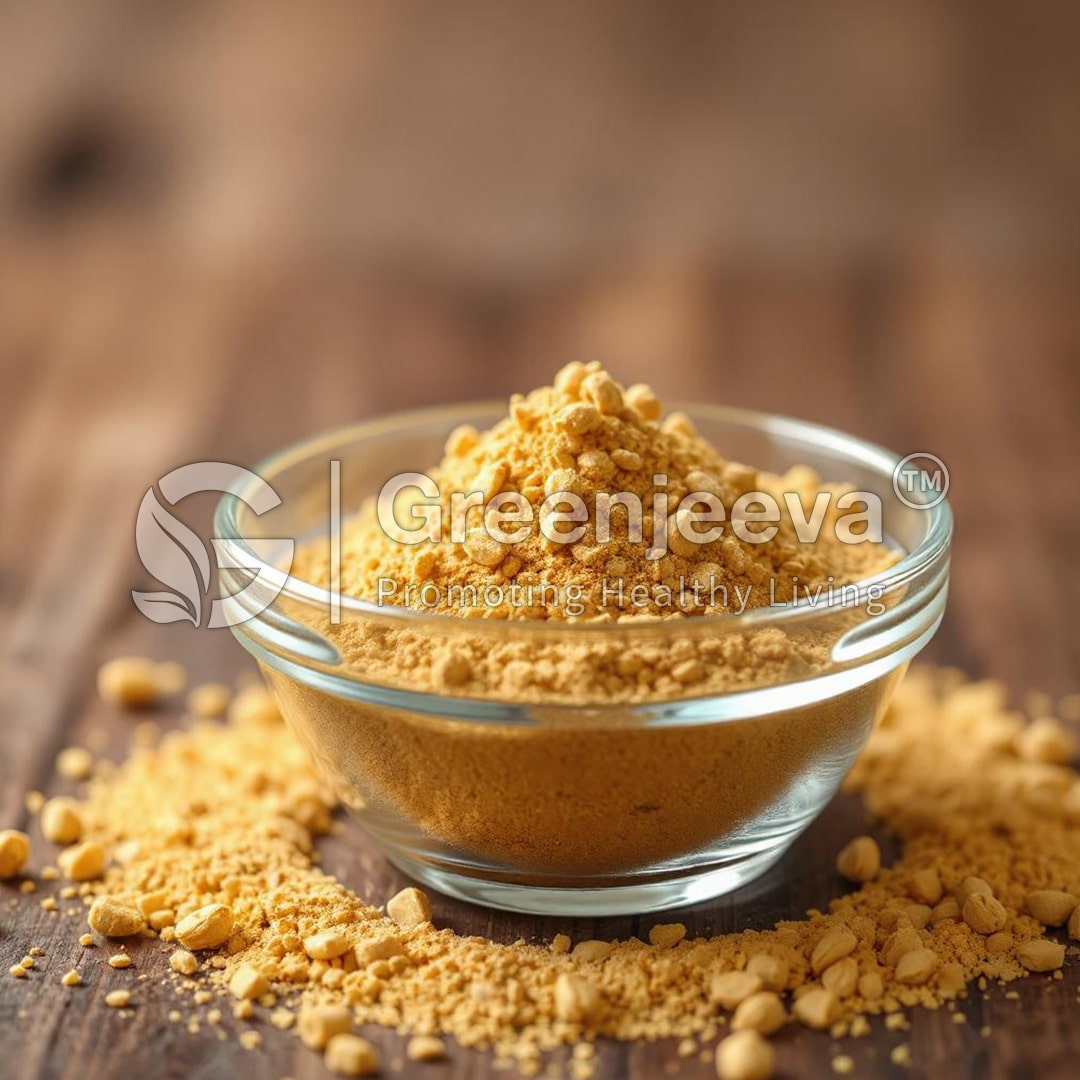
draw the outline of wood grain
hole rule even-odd
[[[120,652],[180,659],[198,680],[233,680],[251,667],[228,633],[150,625],[135,612],[129,591],[148,585],[133,553],[135,511],[145,490],[170,467],[207,458],[250,464],[294,439],[391,409],[495,397],[544,383],[569,358],[599,358],[626,382],[651,381],[664,399],[721,402],[815,419],[906,452],[932,450],[949,465],[957,524],[949,615],[927,655],[1006,682],[1013,693],[1077,691],[1080,521],[1075,505],[1080,442],[1080,144],[1070,137],[1080,100],[1077,5],[1011,3],[781,6],[615,0],[527,5],[390,2],[313,6],[266,0],[257,20],[225,5],[38,2],[0,11],[0,827],[27,827],[26,790],[67,791],[52,771],[56,751],[76,742],[120,759],[132,728],[95,697],[94,670]],[[173,1002],[159,946],[141,943],[134,972],[115,972],[74,942],[82,927],[0,882],[0,1076],[16,1078],[324,1077],[320,1060],[263,1022],[264,1049],[241,1050],[232,1021],[192,1036],[166,1019]],[[1012,1002],[998,988],[970,997],[962,1027],[943,1013],[915,1012],[911,1030],[842,1043],[792,1027],[775,1041],[783,1076],[826,1076],[837,1052],[854,1056],[858,1076],[902,1077],[889,1048],[909,1041],[917,1077],[1072,1077],[1079,1049],[1076,965],[1061,980],[1027,979]],[[679,914],[696,934],[759,926],[827,903],[843,886],[831,869],[836,849],[865,823],[858,804],[838,798],[770,875],[738,894]],[[643,929],[640,919],[565,920],[513,917],[438,898],[437,922],[500,940],[627,936]],[[322,846],[326,868],[376,902],[402,884],[354,825]],[[601,1077],[714,1076],[712,1066],[663,1044],[600,1047]],[[456,1051],[447,1064],[402,1068],[405,1075],[473,1078],[494,1072],[486,1056]],[[103,1007],[104,993],[137,979],[138,1006],[128,1020]],[[46,949],[32,978],[16,981],[4,973],[33,944]],[[185,502],[182,516],[205,537],[213,499]],[[374,1033],[391,1064],[403,1056],[400,1038]],[[66,991],[58,977],[76,965],[87,985]]]
[[[278,444],[347,420],[408,404],[496,394],[541,380],[584,339],[629,379],[650,376],[667,395],[781,409],[844,427],[901,449],[932,449],[949,463],[958,522],[952,609],[930,655],[1004,678],[1018,694],[1035,685],[1059,694],[1074,688],[1078,639],[1070,629],[1077,516],[1064,497],[1078,449],[1073,282],[969,278],[927,268],[899,275],[838,274],[810,280],[779,275],[742,281],[724,270],[654,271],[639,282],[585,275],[550,289],[513,293],[428,280],[387,283],[347,274],[320,288],[279,275],[254,283],[169,272],[133,252],[102,276],[64,250],[27,253],[0,268],[5,380],[2,582],[3,638],[0,809],[4,824],[27,825],[21,802],[27,789],[66,790],[51,771],[57,749],[76,742],[117,758],[129,740],[131,721],[98,702],[93,691],[94,668],[109,655],[133,652],[181,659],[198,679],[234,679],[248,665],[228,633],[149,625],[130,605],[129,589],[143,585],[131,544],[135,510],[142,492],[163,470],[189,460],[218,457],[250,463]],[[75,945],[80,919],[42,913],[38,899],[0,891],[0,959],[5,969],[35,943],[47,950],[31,980],[0,980],[0,1037],[12,1076],[231,1075],[240,1067],[258,1077],[319,1076],[322,1065],[263,1023],[264,1050],[240,1050],[231,1024],[193,1036],[166,1021],[173,993],[162,984],[162,950],[150,942],[136,949],[139,1008],[125,1021],[101,1006],[104,992],[133,978],[102,966],[103,950]],[[887,1051],[910,1040],[918,1073],[966,1076],[1065,1075],[1077,1046],[1073,1025],[1077,980],[1071,968],[1062,982],[1033,978],[1020,986],[1021,1003],[976,993],[965,1006],[970,1022],[958,1028],[945,1014],[915,1013],[911,1032],[842,1043],[793,1029],[777,1040],[784,1074],[820,1075],[836,1052],[852,1053],[860,1075],[900,1075]],[[681,913],[694,934],[757,926],[824,903],[842,887],[831,868],[836,848],[863,824],[858,805],[839,798],[771,874],[742,893]],[[565,920],[513,917],[438,898],[438,922],[500,940],[624,936],[642,931],[640,919]],[[366,897],[383,899],[401,883],[353,825],[323,846],[326,866]],[[710,1075],[711,1064],[676,1059],[671,1044],[603,1046],[603,1076],[653,1076],[678,1062],[680,1075]],[[461,1052],[422,1075],[484,1076],[486,1058]],[[617,343],[651,341],[666,364],[631,349],[620,365]],[[86,987],[61,989],[58,976],[73,965],[85,972]],[[209,503],[184,510],[205,534]],[[389,1059],[401,1056],[401,1040],[378,1032]]]

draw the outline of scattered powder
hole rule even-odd
[[[965,995],[970,980],[1011,980],[1062,967],[1066,950],[1030,912],[1034,908],[1062,923],[1080,892],[1080,780],[1072,768],[1021,757],[1024,717],[1009,710],[999,683],[965,683],[954,673],[923,669],[908,675],[850,777],[850,785],[904,848],[901,858],[855,890],[837,896],[827,911],[758,931],[691,940],[678,923],[655,924],[650,942],[632,939],[577,951],[566,942],[500,945],[478,937],[461,937],[426,920],[425,898],[410,892],[395,905],[404,926],[364,902],[313,864],[314,834],[327,829],[333,802],[296,740],[281,723],[204,723],[167,735],[157,748],[136,747],[123,767],[93,780],[81,812],[87,836],[112,856],[103,877],[86,888],[131,910],[166,902],[182,921],[199,913],[200,927],[215,923],[205,912],[226,908],[233,922],[227,942],[199,953],[207,962],[202,984],[247,995],[271,988],[266,1007],[280,994],[300,995],[299,1036],[312,1047],[330,1046],[354,1024],[373,1023],[414,1035],[416,1055],[434,1056],[437,1036],[451,1035],[464,1047],[488,1047],[520,1065],[557,1046],[595,1037],[713,1039],[727,1009],[741,1017],[738,1043],[724,1042],[725,1076],[761,1066],[759,1038],[790,1016],[817,1029],[866,1034],[865,1016],[889,1012],[889,1027],[904,1029],[903,1007],[939,1005]],[[961,918],[957,900],[989,895],[1006,909],[1005,927],[986,935]],[[344,1069],[371,1064],[365,1047],[345,1040],[328,1059]],[[326,959],[309,956],[332,938],[345,939],[346,949]],[[936,900],[930,921],[911,920],[910,911]],[[194,974],[191,963],[173,967]]]
[[[656,924],[644,940],[498,944],[433,926],[427,897],[412,888],[376,910],[316,866],[315,837],[329,830],[337,803],[264,689],[196,694],[193,712],[230,714],[228,724],[197,718],[188,730],[138,738],[123,767],[99,770],[86,749],[65,750],[56,764],[63,776],[90,780],[86,801],[55,817],[53,837],[79,839],[55,860],[92,907],[99,934],[137,932],[179,945],[169,962],[179,990],[198,1003],[232,992],[238,1019],[268,1008],[281,1029],[293,1026],[278,997],[300,1006],[294,1030],[338,1073],[359,1076],[378,1067],[378,1051],[350,1029],[369,1022],[411,1035],[417,1058],[435,1057],[440,1035],[539,1073],[542,1052],[596,1037],[713,1041],[730,1011],[734,1032],[716,1048],[717,1071],[731,1079],[769,1076],[774,1058],[765,1036],[793,1021],[840,1036],[868,1031],[866,1016],[883,1013],[897,1031],[906,1028],[902,1008],[939,1005],[965,995],[967,984],[1059,972],[1067,950],[1042,934],[1047,924],[1080,936],[1080,782],[1068,763],[1076,741],[1050,714],[1050,699],[1030,696],[1031,723],[1007,708],[1002,687],[926,670],[907,676],[848,780],[872,813],[902,842],[903,857],[885,869],[874,840],[856,836],[838,857],[840,875],[856,886],[820,912],[761,931],[690,940],[678,923]],[[827,526],[813,547],[797,543],[790,518],[765,545],[725,536],[701,546],[679,538],[675,515],[646,521],[643,541],[630,539],[614,513],[611,543],[599,543],[595,513],[573,545],[553,544],[535,533],[513,546],[479,535],[412,547],[389,541],[368,505],[345,528],[343,591],[372,600],[380,578],[396,582],[401,604],[447,616],[437,630],[399,629],[370,618],[318,626],[371,680],[479,698],[614,705],[681,698],[810,675],[828,662],[830,638],[771,629],[714,632],[709,615],[791,599],[802,584],[851,582],[890,565],[895,555],[878,544],[842,545]],[[269,671],[281,707],[344,791],[373,793],[431,835],[518,866],[574,876],[637,867],[703,847],[768,804],[793,775],[861,740],[888,685],[873,684],[822,705],[754,720],[683,728],[439,724],[326,696]],[[661,487],[674,507],[690,491],[709,491],[728,509],[747,490],[842,493],[802,467],[780,478],[723,458],[644,387],[623,390],[595,365],[569,365],[550,387],[511,400],[510,416],[488,432],[455,431],[433,476],[444,493],[518,494],[536,512],[551,491],[631,490],[649,507]],[[103,698],[138,709],[187,685],[182,668],[129,658],[106,665],[98,681]],[[581,615],[558,603],[466,609],[441,599],[427,607],[405,589],[426,581],[443,597],[450,586],[551,585],[560,599],[580,587]],[[0,877],[20,874],[31,853],[23,833],[0,832]],[[301,549],[293,572],[316,583],[330,580],[324,544]],[[645,636],[583,639],[564,623],[645,628]],[[574,775],[573,800],[559,798],[570,761],[620,763]],[[613,578],[648,598],[636,608],[602,590]],[[546,622],[551,639],[511,633],[520,617]],[[669,551],[651,560],[646,549],[662,534]],[[254,1050],[262,1036],[246,1029],[240,1044]],[[892,1051],[895,1063],[911,1064],[906,1044]],[[583,1077],[593,1068],[589,1055],[574,1056]],[[687,586],[707,580],[707,600]]]

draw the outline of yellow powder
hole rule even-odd
[[[685,938],[676,924],[664,923],[647,940],[616,941],[605,954],[539,943],[504,945],[420,923],[404,928],[313,865],[312,803],[333,804],[299,745],[284,726],[204,723],[166,736],[158,748],[136,747],[121,769],[95,778],[82,811],[87,836],[113,856],[103,879],[87,888],[122,899],[161,891],[180,917],[212,904],[226,905],[235,916],[233,934],[200,977],[224,989],[238,979],[268,982],[276,993],[301,993],[304,1006],[347,1006],[357,1023],[372,1022],[418,1036],[450,1035],[467,1047],[494,1047],[499,1055],[522,1062],[547,1049],[588,1037],[715,1039],[720,1019],[712,987],[725,972],[747,972],[747,994],[775,984],[789,1013],[808,1025],[855,1031],[858,1017],[920,1005],[932,1007],[965,994],[966,983],[981,978],[1011,980],[1061,965],[1061,955],[1025,908],[1031,893],[1080,894],[1080,779],[1071,767],[1027,760],[1016,752],[1026,726],[995,683],[962,683],[954,673],[923,670],[909,675],[852,774],[851,785],[903,847],[901,858],[856,890],[838,895],[826,912],[764,929],[712,938]],[[912,905],[941,893],[934,911],[959,895],[984,895],[987,887],[1006,909],[1008,926],[1000,934],[982,935],[961,920],[955,906],[917,929],[909,915]],[[327,961],[307,956],[305,941],[329,932],[346,937],[351,949]],[[853,978],[828,975],[840,965],[854,966]]]
[[[478,859],[510,868],[517,881],[559,885],[633,871],[714,847],[778,801],[800,775],[827,774],[860,744],[896,676],[888,676],[809,708],[784,710],[754,720],[660,728],[612,707],[799,680],[830,667],[835,639],[865,615],[843,611],[827,626],[733,628],[732,621],[701,618],[792,599],[797,585],[850,582],[889,565],[896,555],[878,543],[841,543],[834,501],[816,544],[802,544],[786,511],[773,539],[758,544],[737,538],[731,526],[739,499],[750,491],[797,492],[806,508],[820,492],[843,493],[803,466],[778,477],[721,457],[680,413],[660,420],[661,405],[646,387],[623,391],[597,364],[566,367],[550,386],[511,400],[508,417],[483,434],[460,428],[449,437],[444,458],[429,474],[439,487],[445,525],[451,520],[453,493],[480,491],[488,498],[516,495],[541,519],[546,499],[557,490],[582,495],[591,514],[575,544],[555,544],[532,527],[518,543],[501,545],[473,532],[411,547],[387,536],[370,502],[344,527],[341,577],[343,593],[373,600],[386,580],[399,590],[391,600],[435,615],[426,626],[402,628],[359,615],[336,625],[310,610],[293,612],[331,640],[364,681],[455,695],[544,704],[532,725],[459,722],[346,700],[266,669],[286,717],[346,802],[397,821],[386,827],[399,835],[410,829]],[[630,492],[651,510],[658,492],[668,496],[667,508],[634,540],[617,506],[607,542],[600,542],[597,492]],[[718,498],[728,523],[721,538],[689,544],[675,526],[680,501],[691,491]],[[510,586],[554,590],[532,605],[455,603],[453,589]],[[292,572],[324,586],[331,578],[326,544],[302,547]],[[612,585],[647,596],[641,607],[612,600]],[[569,618],[563,600],[576,588],[583,613]],[[541,621],[550,634],[518,627],[525,617]],[[649,558],[658,536],[667,537],[666,554]],[[435,591],[433,604],[409,587],[421,584]],[[584,714],[586,703],[609,707],[604,713]],[[692,590],[693,582],[706,583],[704,598]]]
[[[864,738],[898,673],[818,704],[745,721],[671,727],[646,727],[621,712],[587,720],[578,713],[548,711],[549,723],[532,726],[470,723],[366,705],[315,690],[268,668],[264,670],[290,723],[345,801],[360,799],[361,813],[394,814],[422,833],[483,859],[515,868],[521,881],[542,873],[546,884],[558,884],[562,876],[576,884],[591,874],[601,886],[604,876],[683,856],[715,843],[778,801],[796,776],[835,773],[837,761],[847,760]]]
[[[623,625],[675,620],[681,631],[674,641],[670,624],[662,640],[609,641],[469,633],[466,626],[450,630],[390,628],[363,618],[346,618],[338,625],[307,610],[294,613],[336,643],[344,658],[372,680],[509,700],[633,701],[681,697],[806,674],[828,662],[828,641],[769,628],[737,638],[710,633],[697,617],[742,612],[805,597],[805,588],[839,588],[890,566],[897,555],[877,542],[845,542],[844,524],[862,536],[861,501],[843,511],[836,502],[850,487],[824,483],[814,471],[802,465],[780,477],[724,458],[697,434],[688,417],[677,412],[660,421],[660,404],[647,387],[622,390],[598,365],[571,364],[557,375],[555,384],[511,399],[509,415],[484,434],[460,427],[447,440],[444,459],[426,473],[437,486],[443,526],[438,542],[407,544],[388,536],[370,498],[343,527],[340,584],[342,594],[431,613],[470,619]],[[531,514],[531,524],[501,523],[507,544],[491,539],[491,516],[480,506],[467,512],[464,530],[453,535],[453,499],[479,491],[490,506]],[[760,537],[766,524],[744,524],[747,510],[738,501],[753,491],[775,497],[781,517],[767,543],[739,537],[736,526]],[[299,548],[291,568],[295,577],[327,587],[333,577],[327,543],[315,541]],[[815,543],[800,543],[785,493],[797,494],[806,517],[819,494],[829,495],[828,507]],[[551,516],[545,501],[561,492],[581,497],[587,520],[544,533],[539,524]],[[711,528],[709,522],[687,523],[686,515],[705,502],[681,503],[691,493],[713,499],[721,534],[706,543],[686,539]],[[640,539],[631,532],[632,514],[618,502],[605,514],[597,497],[619,493],[635,496],[643,510]],[[575,543],[554,543],[549,536],[570,529]],[[592,417],[583,427],[565,420],[584,411]],[[424,462],[400,462],[402,470],[424,467]]]
[[[482,492],[486,500],[520,495],[541,519],[546,498],[559,490],[585,497],[589,520],[580,524],[580,538],[569,544],[550,543],[537,527],[507,523],[502,529],[520,540],[510,544],[479,540],[484,510],[473,508],[463,543],[445,534],[437,544],[405,545],[386,536],[370,501],[349,524],[343,535],[342,588],[346,594],[375,599],[380,579],[393,578],[398,587],[397,601],[414,608],[461,616],[467,610],[450,600],[449,586],[550,582],[565,591],[572,584],[582,588],[584,610],[580,617],[726,613],[736,608],[736,588],[749,597],[748,609],[793,598],[797,582],[849,581],[887,565],[887,555],[875,544],[842,544],[832,528],[824,528],[818,544],[800,544],[780,496],[791,489],[812,499],[822,489],[838,497],[846,488],[823,484],[812,470],[800,466],[781,478],[725,458],[698,436],[690,420],[680,412],[659,420],[659,403],[648,390],[650,408],[640,411],[598,364],[573,364],[559,372],[554,385],[511,399],[509,416],[484,434],[461,427],[450,436],[442,462],[427,472],[439,487],[443,522],[450,522],[452,493]],[[753,489],[777,495],[783,514],[775,537],[762,544],[742,541],[728,522],[737,499]],[[715,496],[726,510],[723,535],[709,543],[690,542],[678,529],[678,507],[692,491]],[[607,539],[593,500],[596,492],[625,492],[637,496],[644,510],[642,539],[631,538],[625,506],[613,505]],[[568,617],[560,605],[506,605],[477,610],[484,617],[554,620]],[[310,546],[295,568],[298,576],[326,584],[330,577],[325,545]],[[604,577],[621,580],[627,593],[637,589],[650,600],[641,606],[618,605],[616,595],[599,589]],[[696,577],[715,582],[716,591],[693,603],[686,585]],[[437,585],[435,603],[424,604],[422,594],[404,587],[425,582]],[[597,386],[611,394],[606,412],[596,407]],[[661,585],[683,596],[673,607],[665,602]],[[667,548],[662,558],[648,559],[649,547]],[[567,415],[587,416],[587,423],[567,424]],[[654,503],[657,494],[668,497],[658,516]]]

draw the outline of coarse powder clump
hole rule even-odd
[[[678,412],[661,419],[661,404],[649,388],[639,385],[625,391],[597,364],[574,363],[559,371],[553,385],[511,398],[508,416],[483,434],[467,426],[450,435],[442,462],[427,473],[437,486],[444,527],[440,543],[404,544],[386,534],[370,501],[343,531],[341,586],[347,595],[375,599],[388,578],[398,587],[390,602],[453,615],[558,620],[569,618],[565,603],[550,603],[540,589],[517,604],[479,604],[474,612],[450,586],[475,586],[481,597],[486,586],[514,581],[523,586],[550,583],[561,600],[573,585],[580,590],[581,608],[572,617],[720,614],[793,600],[798,585],[853,581],[889,564],[889,553],[875,543],[844,543],[833,526],[842,515],[834,502],[849,488],[824,484],[813,470],[800,465],[780,477],[725,458],[698,435],[690,418]],[[502,529],[514,542],[500,543],[483,530],[484,510],[479,505],[465,515],[463,537],[456,543],[448,528],[454,493],[481,492],[485,504],[503,495],[519,514],[527,502],[536,523],[507,523]],[[763,542],[741,539],[729,521],[738,499],[754,490],[776,496],[781,514],[773,537]],[[832,496],[829,516],[815,544],[801,543],[781,496],[794,491],[810,504],[822,490]],[[681,501],[693,492],[715,497],[725,510],[721,536],[703,544],[686,533],[703,533],[710,523],[690,523]],[[574,535],[573,543],[554,543],[538,525],[562,503],[544,504],[559,491],[582,497],[589,518],[549,530]],[[642,536],[634,538],[626,505],[612,502],[605,532],[603,504],[597,510],[597,493],[633,495],[642,507]],[[324,550],[309,548],[294,569],[298,576],[325,583],[330,577]],[[748,533],[765,534],[764,525],[743,525]],[[646,598],[640,605],[628,603],[634,591]],[[436,586],[426,594],[415,587],[426,583]]]
[[[662,405],[648,386],[621,387],[597,364],[572,363],[558,373],[553,385],[511,398],[508,416],[483,433],[461,426],[449,436],[442,461],[426,473],[439,495],[425,503],[413,492],[393,518],[400,525],[410,509],[439,507],[438,537],[411,544],[391,535],[373,496],[342,527],[339,586],[342,594],[381,605],[470,620],[530,620],[554,627],[680,621],[688,625],[680,640],[608,642],[484,634],[387,624],[347,614],[341,622],[305,609],[293,613],[336,644],[346,662],[377,682],[408,684],[458,694],[531,700],[590,696],[606,702],[668,698],[804,675],[829,662],[828,640],[769,628],[724,640],[691,626],[703,616],[728,615],[813,599],[818,604],[895,563],[897,556],[870,527],[867,505],[847,484],[825,483],[812,468],[797,465],[780,476],[723,457],[681,412],[662,417]],[[301,544],[292,563],[293,576],[326,588],[335,579],[329,545],[322,541]],[[454,500],[474,492],[481,504],[463,512]],[[774,521],[752,520],[767,509],[762,499],[773,500]],[[511,521],[492,517],[499,510],[516,515]],[[401,461],[402,470],[426,464]]]
[[[333,803],[292,734],[265,714],[239,723],[202,722],[165,736],[158,747],[137,747],[120,769],[98,772],[80,809],[86,839],[109,853],[103,876],[82,886],[85,897],[109,896],[126,911],[174,913],[176,924],[145,932],[174,943],[181,927],[228,927],[213,947],[182,953],[174,968],[237,998],[236,1016],[274,1008],[275,1026],[293,1027],[281,1004],[301,1008],[298,1032],[313,1047],[339,1041],[333,1060],[370,1062],[375,1049],[347,1032],[348,1023],[372,1023],[417,1036],[451,1035],[464,1047],[489,1047],[526,1068],[545,1050],[592,1037],[712,1039],[732,1011],[734,1028],[768,1034],[791,1021],[841,1034],[866,1034],[864,1016],[921,1005],[933,1008],[963,995],[972,979],[1012,980],[1031,972],[1054,972],[1065,961],[1064,934],[1080,938],[1080,780],[1071,766],[1024,757],[1025,735],[1032,727],[1007,708],[1003,688],[994,682],[969,683],[953,672],[924,669],[908,675],[848,781],[903,849],[898,861],[878,871],[869,840],[842,854],[841,867],[871,879],[834,899],[826,911],[764,929],[710,938],[687,938],[677,924],[662,923],[644,940],[499,944],[432,925],[423,893],[405,892],[389,905],[390,918],[313,863],[315,837],[330,827]],[[1048,937],[1035,911],[1068,929]]]

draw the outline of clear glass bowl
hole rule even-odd
[[[894,491],[895,454],[832,430],[775,416],[721,408],[687,407],[701,434],[727,456],[778,473],[800,463],[880,496],[887,538],[904,553],[897,563],[831,603],[757,609],[746,614],[632,624],[552,624],[433,616],[340,596],[340,625],[329,621],[330,593],[279,570],[287,558],[287,545],[329,536],[331,462],[340,462],[341,507],[356,508],[391,476],[438,461],[448,432],[463,422],[487,428],[504,413],[503,405],[476,405],[403,414],[339,430],[283,450],[256,468],[283,500],[272,510],[256,515],[241,488],[220,500],[215,524],[224,565],[220,578],[236,637],[257,660],[287,720],[334,788],[390,861],[413,878],[460,898],[510,910],[566,916],[656,911],[717,896],[748,882],[772,866],[833,796],[909,662],[935,634],[946,602],[951,521],[948,504],[909,506]],[[641,704],[539,693],[518,701],[430,691],[430,684],[406,674],[388,677],[380,663],[345,659],[357,633],[389,653],[421,643],[519,644],[560,661],[579,655],[582,646],[619,653],[650,646],[664,651],[689,638],[719,656],[708,692]],[[775,664],[745,670],[724,660],[760,643],[764,634],[781,643]],[[880,614],[868,614],[873,595],[883,595]]]

